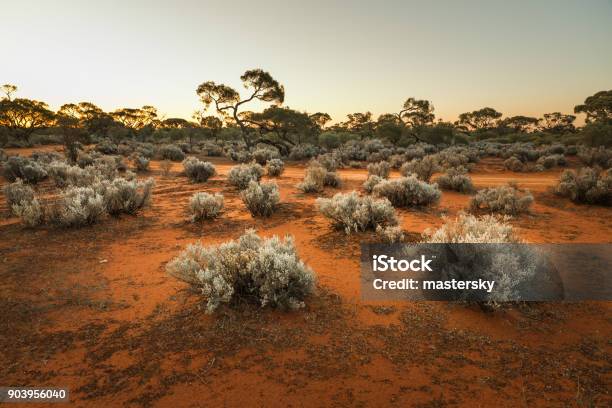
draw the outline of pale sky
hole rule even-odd
[[[369,111],[375,114],[397,111],[408,96],[432,100],[438,117],[454,121],[458,114],[490,105],[508,116],[519,114],[538,116],[554,110],[572,114],[574,106],[599,90],[612,89],[612,0],[552,1],[260,1],[180,1],[56,1],[0,0],[2,56],[0,63],[0,83],[11,83],[20,87],[19,96],[43,100],[56,110],[62,103],[90,101],[108,111],[121,107],[155,106],[167,117],[189,117],[200,104],[194,89],[208,79],[243,89],[238,78],[246,69],[261,68],[270,72],[286,89],[285,105],[299,110],[328,112],[336,122],[344,120],[347,113]]]

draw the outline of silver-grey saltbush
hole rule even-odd
[[[259,183],[251,179],[247,188],[242,191],[240,195],[247,208],[253,216],[260,216],[269,217],[275,210],[280,200],[280,195],[278,187],[275,182]]]
[[[522,192],[514,186],[508,185],[482,189],[478,191],[476,195],[470,200],[470,211],[482,211],[492,213],[498,213],[502,214],[513,215],[526,212],[534,201],[533,197],[528,191]]]
[[[388,178],[391,169],[391,165],[386,161],[381,161],[377,163],[372,163],[368,164],[367,168],[368,172],[368,175],[372,175],[377,176],[384,179]]]
[[[122,213],[129,214],[134,214],[143,208],[148,206],[150,203],[152,192],[155,182],[151,177],[145,181],[129,180],[121,178],[117,178],[112,181],[100,183],[96,188],[102,195],[105,208],[108,213],[112,215],[117,215]]]
[[[394,208],[387,199],[375,199],[369,196],[360,197],[356,191],[346,194],[338,193],[330,199],[324,198],[317,198],[316,203],[319,210],[323,215],[332,220],[334,227],[341,229],[347,234],[369,230],[376,230],[377,227],[384,227],[397,225],[398,221]]]
[[[194,157],[189,157],[182,162],[184,169],[185,173],[190,180],[194,182],[206,182],[208,179],[216,174],[216,170],[213,164],[209,162],[205,162],[198,159]]]
[[[168,263],[166,269],[169,274],[189,283],[200,290],[207,302],[207,310],[210,314],[221,305],[247,301],[255,301],[261,305],[287,309],[297,309],[305,306],[304,301],[315,289],[315,274],[299,259],[292,237],[288,236],[283,240],[275,236],[271,238],[260,238],[253,230],[249,230],[238,239],[229,241],[217,246],[203,246],[200,242],[188,246],[186,250]]]
[[[103,217],[106,211],[104,203],[104,197],[91,187],[71,187],[63,192],[52,215],[52,220],[59,225],[65,227],[76,227],[96,223]]]
[[[612,168],[604,172],[597,168],[590,168],[586,167],[576,171],[565,170],[562,174],[558,184],[555,189],[556,194],[568,198],[577,203],[599,204],[608,206],[612,206]]]
[[[483,245],[461,246],[460,250],[453,250],[452,268],[445,268],[440,279],[476,280],[480,279],[495,281],[495,291],[490,294],[477,293],[484,297],[483,302],[493,306],[499,306],[501,302],[516,299],[518,294],[518,288],[535,278],[537,270],[541,260],[537,252],[527,245],[508,245],[521,243],[520,239],[515,235],[511,225],[507,224],[505,220],[489,215],[478,217],[461,212],[455,220],[446,220],[445,224],[436,230],[427,230],[423,236],[424,242],[439,244],[445,243],[452,244],[470,243]]]
[[[267,174],[270,176],[274,177],[279,176],[283,173],[284,169],[284,164],[282,160],[280,159],[272,159],[268,161],[267,166]]]
[[[413,173],[409,176],[391,180],[384,180],[374,186],[373,195],[387,198],[395,207],[417,207],[430,205],[438,202],[441,196],[441,192],[438,188],[437,184],[430,184],[417,178]]]
[[[205,192],[198,192],[193,195],[190,200],[188,210],[192,221],[198,221],[204,219],[212,219],[217,217],[223,209],[224,205],[224,196],[218,193],[213,195]]]
[[[257,182],[260,180],[264,173],[263,167],[255,162],[250,164],[242,164],[235,166],[231,168],[228,174],[228,180],[231,185],[236,186],[240,190],[247,188],[251,180]]]
[[[8,184],[3,187],[3,192],[6,198],[7,203],[10,209],[15,205],[20,204],[23,202],[30,202],[35,198],[34,190],[28,185],[23,183],[22,179],[17,179],[14,183]]]
[[[449,168],[446,173],[437,178],[436,182],[440,188],[447,190],[452,190],[457,191],[463,193],[469,193],[473,191],[474,187],[471,179],[464,167],[457,167],[455,168]]]

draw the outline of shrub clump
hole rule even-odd
[[[150,159],[144,156],[138,155],[133,158],[135,167],[137,171],[145,172],[149,170],[150,160]]]
[[[199,221],[205,219],[212,219],[217,217],[223,209],[224,205],[224,196],[218,193],[213,195],[205,192],[198,192],[193,195],[190,200],[188,210],[189,213],[193,222]]]
[[[231,149],[227,154],[228,157],[232,160],[241,163],[246,163],[253,160],[252,156],[250,152],[245,150],[237,150]]]
[[[14,182],[3,187],[3,192],[6,198],[8,206],[11,210],[13,206],[21,204],[23,202],[27,203],[32,201],[35,197],[34,190],[28,185],[24,184],[21,179],[18,179]]]
[[[341,159],[335,154],[329,153],[319,155],[316,159],[311,162],[321,166],[325,168],[328,172],[332,172],[336,171],[338,167],[342,164]]]
[[[272,159],[268,161],[267,166],[267,173],[268,175],[273,177],[280,176],[284,171],[284,164],[282,160],[280,159]]]
[[[254,150],[251,155],[253,159],[259,164],[263,166],[269,161],[273,159],[281,158],[279,152],[276,148],[268,147],[260,148]]]
[[[559,182],[555,190],[556,194],[568,198],[574,202],[578,203],[599,204],[607,206],[612,206],[612,168],[602,173],[599,168],[591,168],[587,167],[581,169],[577,172],[567,170],[562,173]]]
[[[88,166],[92,166],[94,163],[94,158],[92,155],[82,151],[79,151],[76,163],[79,167],[84,168]]]
[[[470,202],[470,211],[483,211],[493,213],[498,213],[511,215],[526,212],[534,201],[533,196],[527,191],[523,194],[515,187],[511,185],[494,187],[479,190]]]
[[[437,203],[441,197],[441,193],[436,183],[430,184],[417,178],[414,174],[409,176],[391,180],[384,180],[374,186],[373,191],[374,195],[387,198],[394,206],[401,207],[425,206]]]
[[[93,166],[88,166],[84,168],[77,166],[70,166],[64,162],[54,161],[48,167],[48,172],[49,176],[58,187],[75,186],[89,186],[105,178],[105,174],[99,171],[99,167]]]
[[[249,186],[250,181],[254,181],[258,182],[260,180],[264,173],[263,167],[255,162],[250,164],[242,164],[235,166],[231,168],[228,174],[228,180],[231,185],[236,186],[239,190],[243,190]]]
[[[247,188],[240,193],[241,198],[252,215],[253,216],[261,216],[268,217],[274,212],[280,200],[280,194],[276,182],[260,183],[251,179]]]
[[[386,161],[380,161],[382,162],[368,164],[367,168],[368,172],[368,175],[372,175],[377,176],[384,179],[388,178],[390,173],[391,167],[390,163]]]
[[[536,163],[541,166],[545,169],[549,169],[558,166],[565,166],[567,163],[565,156],[561,154],[552,154],[554,155],[542,156],[538,159]]]
[[[384,179],[376,175],[370,175],[367,179],[363,184],[363,186],[364,190],[368,193],[372,193],[374,187],[384,180]]]
[[[118,153],[118,146],[110,141],[111,140],[104,139],[98,143],[95,148],[95,150],[103,154],[113,155]]]
[[[342,183],[340,178],[336,172],[327,171],[325,175],[324,182],[324,186],[330,186],[328,187],[338,188],[340,187]]]
[[[384,242],[389,243],[398,243],[404,241],[404,234],[402,229],[398,226],[389,226],[383,227],[379,225],[376,229],[376,233],[379,238]]]
[[[467,173],[467,169],[463,167],[458,167],[456,168],[449,168],[445,174],[439,177],[436,181],[440,188],[447,190],[451,190],[456,191],[463,193],[471,193],[474,189],[471,178]]]
[[[403,164],[400,169],[400,173],[404,176],[408,176],[415,173],[418,178],[426,182],[428,182],[433,174],[438,171],[439,167],[434,156],[430,155],[425,157],[421,159],[414,159],[409,162]]]
[[[185,173],[189,179],[193,182],[206,182],[208,179],[216,174],[216,170],[213,164],[209,162],[205,162],[198,159],[194,157],[189,157],[182,162],[184,169]]]
[[[444,244],[450,245],[436,247],[439,251],[436,256],[443,266],[445,257],[450,256],[450,267],[441,269],[439,279],[476,280],[480,279],[495,281],[495,290],[489,294],[485,293],[474,293],[486,304],[493,306],[499,306],[499,302],[509,301],[518,297],[520,288],[524,287],[534,280],[539,269],[542,265],[542,259],[535,250],[528,246],[522,245],[507,245],[522,243],[514,234],[512,227],[503,220],[490,215],[486,215],[480,218],[462,213],[454,220],[447,220],[441,227],[434,231],[427,230],[423,236],[425,243]],[[481,245],[454,247],[449,244],[462,244],[463,243],[481,244]],[[463,291],[462,296],[468,295],[469,291]]]
[[[455,220],[446,219],[444,224],[436,230],[427,229],[423,235],[425,243],[519,243],[520,241],[516,236],[511,225],[505,222],[505,218],[500,218],[493,215],[483,215],[479,217],[461,212]]]
[[[166,160],[177,161],[181,161],[185,159],[185,154],[181,148],[175,145],[163,145],[159,150],[159,154],[162,160]]]
[[[10,156],[3,164],[3,175],[11,182],[15,182],[18,178],[29,184],[35,184],[47,178],[48,174],[44,167],[34,160],[19,156]]]
[[[306,170],[303,182],[298,184],[297,188],[306,193],[318,192],[322,191],[325,186],[335,187],[336,188],[341,185],[341,181],[336,172],[330,171],[318,161],[314,160],[309,165],[309,166]]]
[[[97,191],[101,193],[103,197],[104,206],[107,212],[112,215],[117,215],[122,213],[129,214],[135,214],[141,209],[148,206],[151,200],[152,191],[154,184],[154,179],[150,178],[143,182],[135,180],[127,180],[123,178],[117,178],[112,181],[105,181],[96,186]]]
[[[510,157],[504,161],[504,167],[509,170],[515,172],[521,172],[525,171],[525,164],[520,159],[515,156]]]
[[[304,178],[302,182],[297,185],[297,188],[306,193],[319,192],[323,190],[327,171],[323,166],[318,165],[314,165],[313,161],[306,170]]]
[[[19,202],[12,205],[11,209],[14,214],[19,217],[24,224],[29,227],[34,227],[39,225],[44,222],[44,214],[43,209],[40,203],[36,197],[32,197],[31,199],[27,200],[23,200]]]
[[[249,230],[237,240],[232,240],[217,246],[204,247],[200,242],[190,245],[180,255],[169,262],[166,269],[169,274],[185,281],[198,288],[207,299],[207,312],[212,313],[223,303],[228,304],[256,300],[262,307],[269,306],[285,309],[297,309],[304,306],[304,299],[315,290],[315,277],[312,271],[302,262],[297,254],[292,237],[288,236],[283,241],[276,236],[266,239],[260,238],[253,230]]]
[[[379,227],[386,228],[384,227],[397,225],[398,221],[394,208],[387,199],[380,199],[376,200],[369,196],[361,197],[354,191],[347,194],[338,193],[330,199],[324,198],[318,198],[316,202],[319,210],[324,216],[332,220],[333,226],[339,229],[343,229],[346,234],[369,230],[375,230]]]
[[[292,160],[297,160],[310,159],[318,154],[318,147],[311,144],[300,144],[293,147],[288,157]]]
[[[104,197],[91,187],[70,187],[62,193],[61,197],[54,210],[52,217],[52,221],[61,226],[66,227],[75,227],[97,223],[105,214]]]
[[[588,166],[599,166],[603,168],[612,168],[612,149],[606,148],[603,145],[597,148],[593,148],[585,147],[581,146],[578,150],[577,154],[579,158],[582,162]]]

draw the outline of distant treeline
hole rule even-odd
[[[0,146],[25,146],[37,143],[87,143],[107,138],[118,144],[121,140],[156,141],[187,141],[191,143],[200,140],[242,140],[249,148],[261,143],[274,146],[283,154],[298,144],[308,143],[330,148],[337,147],[349,140],[381,139],[397,146],[406,146],[419,142],[450,145],[485,139],[503,142],[521,142],[579,144],[594,146],[612,146],[612,90],[597,92],[575,107],[573,114],[586,114],[585,126],[575,127],[576,115],[554,112],[545,114],[540,118],[525,116],[503,117],[502,113],[490,107],[464,113],[453,123],[436,119],[431,101],[408,98],[397,112],[385,113],[374,119],[370,112],[348,114],[346,121],[330,125],[332,119],[329,114],[321,112],[313,113],[302,112],[283,106],[285,90],[269,73],[259,69],[247,71],[240,77],[248,94],[243,95],[229,86],[209,81],[198,86],[196,90],[203,104],[202,109],[193,113],[192,120],[160,117],[155,107],[123,108],[107,113],[91,102],[68,103],[54,113],[45,102],[14,97],[18,87],[8,84],[2,86],[3,95],[0,101]],[[248,111],[248,103],[256,100],[270,104],[262,112]]]

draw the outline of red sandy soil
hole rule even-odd
[[[610,406],[610,372],[611,306],[609,302],[541,303],[488,312],[471,305],[439,302],[370,303],[359,299],[359,242],[375,241],[373,233],[347,236],[331,229],[328,221],[315,210],[315,195],[302,194],[295,186],[303,177],[305,164],[289,164],[284,174],[276,179],[281,190],[281,208],[268,219],[251,219],[236,191],[225,180],[232,162],[210,157],[219,174],[205,183],[193,184],[180,174],[182,166],[176,162],[169,177],[161,175],[157,161],[148,175],[156,179],[152,207],[138,216],[111,217],[96,225],[75,230],[46,227],[26,230],[15,218],[4,219],[0,225],[0,351],[0,386],[69,386],[73,406],[414,406],[418,407]],[[246,305],[222,309],[214,315],[204,314],[202,299],[185,284],[166,274],[164,265],[192,241],[215,244],[240,236],[246,228],[255,228],[262,236],[293,234],[299,254],[318,276],[318,291],[300,312],[283,312]],[[560,170],[528,174],[506,172],[497,158],[480,161],[471,174],[476,187],[499,185],[512,180],[534,193],[535,201],[531,213],[510,220],[522,238],[530,242],[609,242],[612,235],[612,209],[572,204],[549,191],[559,178]],[[430,210],[397,210],[409,239],[416,240],[425,229],[441,225],[443,215],[452,217],[466,207],[470,196],[444,191],[440,204]],[[190,224],[185,211],[190,196],[196,191],[223,192],[226,210],[218,220]],[[344,191],[360,190],[368,174],[362,169],[340,170]],[[8,217],[4,196],[0,198],[0,212]],[[43,193],[52,190],[48,181],[38,187]],[[330,197],[339,190],[329,189],[320,195]],[[8,152],[29,154],[24,148]]]

